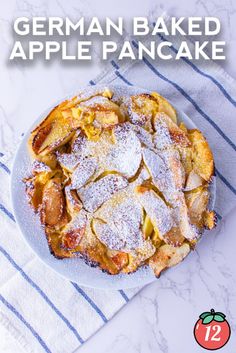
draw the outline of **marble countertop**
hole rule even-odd
[[[235,260],[236,239],[234,232],[236,225],[236,210],[233,210],[211,234],[206,235],[199,245],[198,249],[177,268],[171,270],[154,283],[146,287],[107,324],[79,349],[79,353],[104,353],[108,352],[119,353],[125,351],[132,353],[152,353],[156,352],[173,353],[204,352],[196,343],[193,337],[193,327],[200,313],[213,308],[226,314],[233,332],[230,342],[220,351],[227,353],[235,352],[236,338],[235,332],[236,328],[236,267],[232,268]],[[10,141],[17,141],[22,133],[32,124],[32,120],[55,101],[67,94],[76,90],[79,86],[84,85],[101,71],[102,66],[99,62],[81,65],[70,65],[53,62],[46,65],[39,62],[23,65],[13,65],[6,61],[12,41],[9,29],[13,19],[19,16],[85,16],[112,17],[123,16],[127,22],[132,16],[146,16],[157,9],[160,14],[165,11],[171,15],[180,16],[217,16],[221,21],[223,30],[220,37],[227,42],[227,60],[223,65],[230,75],[236,78],[235,54],[236,50],[236,33],[233,26],[236,21],[236,3],[231,0],[208,0],[175,0],[163,1],[119,0],[119,2],[104,0],[97,1],[87,0],[53,0],[49,1],[39,0],[11,0],[0,3],[0,35],[1,45],[0,68],[1,79],[0,114],[1,131],[4,127],[4,134],[0,133],[0,147],[6,149]],[[22,352],[7,332],[0,326],[0,351],[6,353]]]

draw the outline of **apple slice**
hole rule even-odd
[[[187,147],[191,145],[186,133],[166,114],[162,112],[163,113],[157,113],[155,117],[154,118],[153,123],[155,132],[154,135],[154,140],[155,144],[158,149],[162,149],[170,147],[174,145],[177,146],[183,147]]]
[[[163,235],[171,229],[173,225],[173,221],[172,212],[170,208],[166,204],[154,191],[144,187],[138,186],[135,190],[137,197],[138,202],[140,203],[146,212],[150,219],[153,225],[154,229],[157,229],[159,233],[161,238],[163,238]]]
[[[176,224],[179,226],[181,233],[184,237],[190,241],[198,239],[201,236],[200,229],[195,226],[191,221],[190,211],[187,206],[186,203],[183,192],[181,193],[179,197],[178,202],[175,209],[176,220]]]
[[[152,135],[146,130],[140,126],[138,125],[132,125],[132,128],[142,145],[149,148],[150,149],[154,149],[155,146],[154,145],[152,139]]]
[[[143,148],[143,158],[144,162],[152,177],[153,182],[156,187],[162,192],[166,200],[171,203],[175,203],[179,195],[179,193],[182,189],[184,184],[184,171],[180,161],[178,151],[170,150],[162,151],[162,153],[156,153],[146,148]]]
[[[32,131],[31,136],[29,142],[30,147],[34,153],[34,154],[43,156],[46,155],[65,143],[69,141],[69,139],[74,135],[74,130],[71,124],[70,119],[63,117],[63,115],[59,108],[60,107],[55,107],[50,113],[36,129]]]
[[[182,233],[180,227],[174,226],[168,232],[164,234],[163,239],[165,242],[166,243],[171,245],[175,247],[179,247],[180,246],[184,243],[185,239],[185,238]]]
[[[66,249],[70,250],[74,249],[78,246],[81,241],[83,236],[84,236],[86,230],[87,220],[87,215],[85,211],[81,210],[74,215],[71,221],[67,224],[63,230],[62,237],[62,246]]]
[[[35,154],[39,154],[41,147],[52,130],[53,124],[51,123],[48,124],[40,128],[34,136],[32,142],[32,148],[35,153]]]
[[[124,102],[124,107],[128,110],[128,114],[130,118],[130,120],[132,124],[142,126],[148,129],[148,130],[152,130],[152,120],[155,115],[158,111],[159,107],[159,104],[155,97],[149,94],[144,93],[137,95],[131,96],[128,102]]]
[[[65,199],[63,194],[61,180],[55,177],[55,178],[49,180],[45,186],[43,192],[42,203],[41,212],[40,210],[41,216],[41,222],[47,226],[52,227],[60,228],[62,226],[67,223],[67,216],[65,206]]]
[[[171,118],[174,123],[177,123],[177,115],[176,111],[172,105],[162,96],[155,92],[151,92],[153,93],[151,95],[158,101],[159,107],[158,111],[166,114]]]
[[[174,266],[181,262],[189,253],[190,252],[190,248],[189,244],[185,243],[179,247],[175,247],[171,245],[167,244],[163,245],[159,248],[157,250],[155,254],[150,258],[149,263],[150,266],[154,272],[155,276],[159,277],[162,271],[166,269]]]
[[[192,170],[189,174],[187,178],[187,179],[184,191],[190,191],[195,189],[203,185],[204,179],[202,178]]]
[[[146,263],[146,260],[151,257],[155,253],[156,249],[154,245],[152,244],[151,240],[145,240],[140,248],[138,248],[134,251],[130,253],[129,254],[129,261],[128,265],[123,268],[122,271],[123,273],[127,273],[128,274],[133,272],[137,270],[138,267]]]
[[[85,185],[91,178],[94,174],[96,170],[98,167],[98,163],[96,158],[92,157],[88,158],[81,158],[79,163],[73,172],[71,177],[72,187],[72,188],[77,189],[78,189]]]
[[[89,183],[88,185],[83,188],[79,189],[78,192],[80,198],[83,204],[85,209],[90,212],[94,212],[106,201],[115,193],[124,188],[128,186],[128,181],[123,177],[119,175],[114,174],[110,174],[102,178],[97,181]]]
[[[29,198],[30,205],[32,206],[35,212],[39,209],[42,203],[42,202],[43,191],[44,185],[39,182],[37,178],[38,177],[33,176],[35,177],[24,179],[26,193]]]
[[[80,211],[82,208],[82,204],[78,197],[76,190],[75,190],[70,186],[72,185],[68,185],[66,186],[65,187],[65,192],[66,202],[67,208],[69,212],[71,215],[74,214],[75,211]]]
[[[98,239],[106,246],[110,249],[113,250],[123,250],[125,247],[125,240],[119,233],[115,227],[112,227],[108,224],[98,219],[94,219],[93,222],[93,228]]]
[[[197,189],[192,191],[185,194],[186,203],[188,207],[188,210],[191,223],[195,225],[199,228],[202,228],[204,225],[204,214],[209,202],[210,197],[210,193],[209,190],[204,187],[200,187]]]
[[[56,156],[59,163],[60,163],[61,167],[70,172],[74,172],[73,171],[76,167],[80,161],[80,156],[74,153],[62,153],[56,152]]]
[[[193,170],[201,177],[206,181],[209,182],[211,179],[214,173],[214,161],[212,153],[208,144],[206,140],[202,134],[199,130],[190,130],[188,136],[192,144],[192,154]]]
[[[84,110],[92,111],[94,114],[94,120],[98,123],[104,128],[110,127],[115,125],[119,123],[119,122],[123,122],[125,118],[119,106],[114,102],[106,97],[102,96],[95,96],[88,100],[83,102],[81,102],[80,107]]]
[[[134,176],[138,170],[141,163],[142,157],[141,148],[141,144],[129,123],[125,123],[117,125],[113,128],[114,144],[110,144],[110,145],[104,160],[104,168],[107,170],[115,171],[121,174],[127,178],[130,178]],[[106,141],[105,146],[106,148]]]

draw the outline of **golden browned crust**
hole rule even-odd
[[[201,177],[205,180],[205,181],[210,182],[212,177],[214,174],[214,162],[213,155],[209,146],[209,145],[204,137],[200,131],[195,129],[196,130],[190,130],[188,134],[190,140],[192,144],[192,158],[193,170]]]
[[[156,92],[152,92],[152,96],[158,101],[159,107],[158,112],[162,112],[166,114],[171,118],[174,123],[177,123],[177,115],[176,111],[172,105],[162,96],[160,95]]]
[[[217,217],[215,212],[213,211],[206,210],[204,214],[204,225],[206,228],[206,229],[210,230],[212,229],[216,226],[217,222]]]
[[[185,243],[178,247],[174,247],[170,245],[166,244],[161,246],[156,252],[153,257],[150,258],[149,263],[150,266],[153,270],[156,276],[159,277],[162,271],[168,268],[176,265],[182,261],[189,253],[190,252],[190,248],[189,244]]]

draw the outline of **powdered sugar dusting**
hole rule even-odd
[[[61,154],[57,152],[56,154],[57,158],[57,159],[63,168],[67,169],[67,170],[72,172],[75,169],[79,162],[81,158],[78,154],[70,153],[65,153]]]
[[[153,136],[153,141],[156,148],[156,149],[161,150],[162,150],[169,147],[173,145],[169,131],[167,126],[165,122],[160,119],[156,119],[155,122],[155,131],[156,131]]]
[[[195,226],[191,224],[189,219],[187,206],[186,205],[185,199],[183,194],[181,194],[177,202],[176,201],[176,206],[174,210],[175,212],[176,223],[179,224],[179,225],[181,232],[186,239],[191,240],[196,239],[200,237],[200,233]]]
[[[88,218],[87,213],[85,210],[80,210],[79,212],[75,214],[71,221],[68,223],[64,229],[65,233],[66,232],[77,229],[82,229],[86,227],[87,222]]]
[[[154,147],[154,145],[152,141],[152,135],[147,131],[143,128],[137,125],[131,125],[133,129],[133,130],[141,143],[145,146],[149,148],[149,149],[153,149]]]
[[[141,145],[139,140],[133,131],[129,124],[120,124],[122,125],[117,125],[114,129],[115,143],[111,147],[109,151],[105,157],[103,162],[105,169],[110,170],[115,170],[123,175],[128,178],[132,177],[137,171],[140,165],[142,157],[141,152]]]
[[[135,102],[138,108],[138,110],[137,112],[134,108],[134,104],[132,100],[132,97],[125,97],[123,100],[123,105],[124,109],[126,109],[128,113],[130,122],[135,125],[142,126],[144,126],[151,117],[151,112],[148,116],[147,112],[143,113],[142,113],[141,109],[143,105],[143,100],[138,96],[137,95]]]
[[[163,235],[167,232],[173,227],[174,223],[173,217],[172,215],[172,211],[158,195],[153,192],[155,191],[150,190],[148,191],[142,192],[138,192],[137,195],[137,199],[144,208],[151,220],[153,224],[158,230],[160,234],[161,235]]]
[[[79,164],[74,171],[71,176],[72,188],[77,189],[78,189],[85,185],[88,181],[94,174],[98,166],[96,158],[92,157],[93,158],[83,158],[79,163]]]
[[[80,103],[80,106],[93,107],[97,105],[101,105],[103,106],[109,103],[109,101],[106,97],[100,96],[95,96],[85,101]]]
[[[93,156],[97,158],[100,172],[107,171],[117,172],[128,178],[133,177],[137,171],[140,165],[142,157],[141,150],[141,144],[138,138],[132,129],[131,125],[128,123],[123,124],[119,124],[113,128],[111,133],[104,131],[101,135],[98,143],[88,140],[82,136],[78,136],[73,145],[73,151],[78,155],[85,157]]]
[[[115,227],[110,226],[106,223],[105,223],[100,220],[94,219],[93,223],[94,227],[94,229],[98,238],[104,244],[110,249],[113,250],[120,250],[124,248],[125,244],[123,237],[121,238],[119,233]]]
[[[128,181],[123,177],[118,175],[112,174],[106,176],[99,180],[89,184],[85,187],[78,190],[79,197],[80,197],[86,210],[93,212],[99,207],[115,193],[124,188],[128,186]]]
[[[144,242],[143,235],[140,229],[143,216],[143,211],[141,205],[137,203],[130,187],[117,193],[108,201],[95,213],[95,217],[99,218],[98,227],[102,230],[102,234],[97,229],[96,233],[100,240],[111,249],[115,250],[130,251],[142,247]]]
[[[72,186],[71,185],[67,185],[66,187],[65,185],[65,193],[66,199],[70,206],[71,205],[74,209],[79,207],[82,208],[82,205],[79,200],[74,198],[72,194],[73,190]]]
[[[32,164],[32,170],[33,174],[44,172],[48,172],[51,171],[51,168],[44,163],[40,161],[36,160],[34,160]]]
[[[71,147],[71,151],[72,153],[81,155],[83,157],[89,155],[89,150],[87,147],[87,142],[88,142],[87,138],[83,135],[81,131],[79,129],[79,132],[75,138],[73,142]]]
[[[169,171],[164,161],[159,154],[152,151],[146,148],[143,148],[143,156],[144,162],[148,169],[152,177],[153,182],[156,187],[162,192],[166,191],[164,190],[169,190],[173,191],[174,187],[174,186],[171,179],[169,175]]]
[[[162,192],[168,202],[172,203],[174,207],[174,205],[179,196],[181,189],[182,191],[184,180],[184,175],[178,151],[172,150],[165,150],[161,152],[154,152],[146,148],[143,148],[143,158],[146,165],[152,177],[153,182],[156,187]]]

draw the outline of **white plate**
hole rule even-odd
[[[150,268],[141,268],[133,274],[126,275],[122,274],[112,276],[103,272],[98,268],[89,267],[83,260],[78,258],[58,260],[50,253],[44,232],[37,215],[35,215],[32,209],[29,205],[22,180],[30,171],[31,162],[28,151],[27,143],[30,133],[34,127],[38,125],[57,104],[69,97],[63,98],[38,117],[31,129],[25,135],[17,151],[14,162],[11,180],[11,191],[14,215],[18,225],[26,241],[43,262],[48,265],[57,272],[68,279],[82,285],[95,288],[118,289],[130,288],[144,285],[150,283],[156,279]],[[110,88],[122,95],[129,95],[146,92],[149,93],[147,90],[137,87],[109,85]],[[197,128],[184,112],[177,110],[178,120],[184,122],[188,128]],[[79,92],[85,92],[85,96],[100,90],[104,89],[104,85],[82,88]],[[213,208],[215,196],[215,182],[213,182],[211,190],[211,205]],[[73,97],[73,95],[68,96]]]

